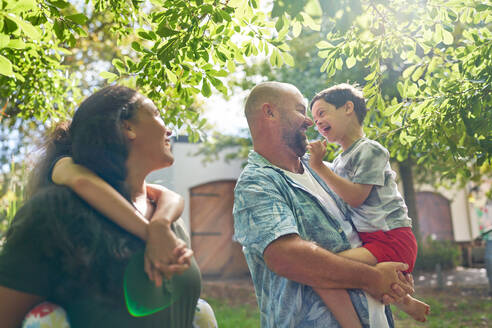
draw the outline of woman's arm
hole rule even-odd
[[[15,328],[20,327],[25,316],[32,307],[44,300],[39,296],[22,292],[5,287],[0,286],[0,328]]]

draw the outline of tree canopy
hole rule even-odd
[[[492,6],[478,1],[368,1],[346,0],[320,2],[323,11],[317,19],[321,28],[320,32],[313,31],[303,32],[287,42],[296,63],[294,67],[273,68],[266,62],[246,67],[247,76],[258,76],[293,83],[309,98],[326,87],[343,82],[356,83],[363,88],[370,112],[366,121],[365,131],[368,136],[379,141],[389,149],[393,160],[415,165],[415,173],[423,181],[441,184],[479,180],[482,176],[491,174],[492,147],[491,72],[491,34]],[[234,142],[229,138],[216,138],[210,148],[221,149]],[[250,88],[254,79],[248,78],[235,83],[245,88]],[[316,131],[310,131],[312,139],[318,136]]]
[[[307,0],[244,1],[240,0],[160,0],[144,1],[94,0],[90,1],[40,0],[3,0],[0,4],[0,84],[1,114],[16,118],[44,120],[67,117],[91,80],[76,70],[83,65],[88,65],[91,60],[110,62],[101,74],[110,83],[116,81],[136,87],[151,98],[162,111],[167,122],[177,127],[185,127],[192,140],[198,140],[197,131],[206,124],[193,105],[197,93],[207,97],[215,89],[225,95],[229,92],[225,82],[238,65],[246,65],[248,57],[266,56],[268,67],[278,67],[268,76],[297,84],[307,97],[335,82],[358,82],[363,88],[370,110],[366,133],[388,147],[394,159],[418,164],[419,171],[442,181],[477,179],[485,172],[491,172],[492,148],[491,73],[491,5],[477,0],[406,0],[402,1],[352,0],[329,1]]]
[[[260,7],[258,0],[159,0],[145,1],[95,0],[91,1],[37,0],[5,0],[0,3],[0,97],[3,101],[3,113],[12,117],[33,118],[43,121],[49,118],[66,117],[81,96],[81,86],[86,86],[88,81],[80,81],[80,74],[73,69],[80,60],[77,53],[84,43],[92,42],[93,52],[110,38],[117,50],[110,51],[112,68],[100,74],[110,83],[116,81],[134,86],[151,98],[158,107],[167,109],[163,113],[168,122],[178,127],[187,126],[192,139],[197,139],[196,130],[204,124],[192,105],[195,95],[200,93],[208,98],[213,88],[227,95],[227,90],[222,80],[249,56],[255,56],[261,53],[270,57],[273,65],[294,64],[287,45],[284,40],[289,30],[288,21],[306,25],[313,23],[303,11],[306,1],[278,1],[273,4],[272,13],[282,19],[271,19]],[[97,60],[104,53],[99,50]]]

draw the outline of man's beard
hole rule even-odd
[[[285,140],[288,147],[295,152],[295,153],[298,157],[302,157],[306,152],[307,148],[307,142],[306,137],[301,131],[297,130],[293,133],[290,131],[286,131],[289,133],[284,133],[283,139]]]

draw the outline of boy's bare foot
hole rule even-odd
[[[430,306],[427,304],[419,300],[414,298],[409,295],[407,295],[404,299],[402,303],[396,305],[398,307],[411,316],[415,320],[420,322],[424,322],[427,320],[427,316],[430,312]]]

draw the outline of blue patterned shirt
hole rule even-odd
[[[296,328],[339,327],[338,323],[320,298],[310,286],[301,284],[278,275],[268,269],[263,257],[263,252],[269,244],[284,235],[296,234],[305,240],[314,241],[322,247],[336,253],[350,248],[350,244],[340,224],[316,198],[291,179],[279,168],[273,165],[256,152],[250,152],[248,163],[238,180],[235,190],[234,211],[234,239],[243,245],[243,251],[251,273],[260,310],[262,328]],[[349,290],[349,294],[363,326],[368,327],[369,318],[366,299],[362,290]],[[304,165],[329,194],[335,199],[342,213],[346,214],[346,208],[340,200],[312,170],[303,159]]]

